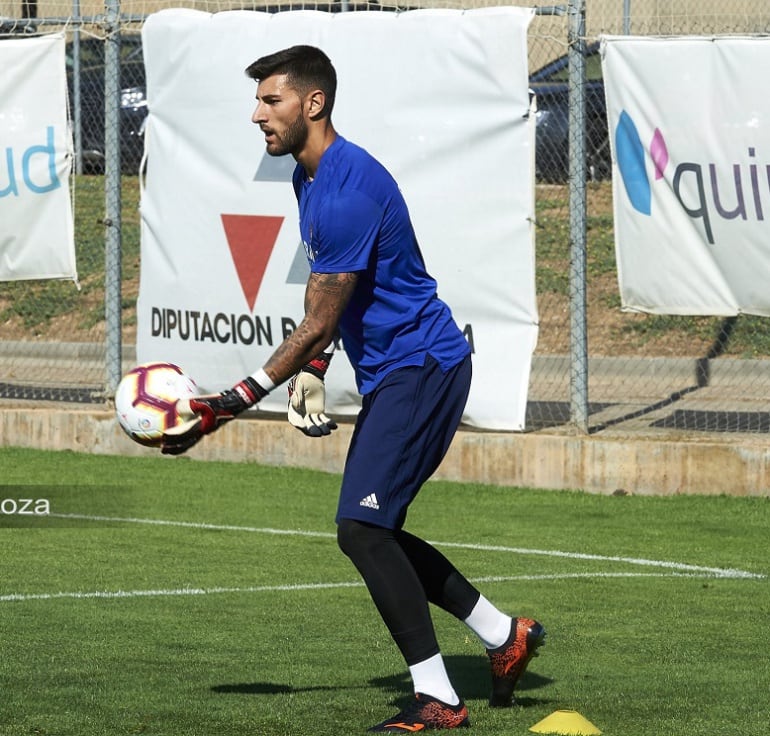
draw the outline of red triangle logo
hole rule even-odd
[[[262,280],[284,218],[279,216],[265,216],[222,214],[221,218],[232,257],[249,309],[253,311]]]

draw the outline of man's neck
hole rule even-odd
[[[322,157],[325,152],[337,138],[337,134],[331,123],[324,126],[323,130],[318,129],[318,135],[309,137],[307,144],[303,150],[297,157],[297,162],[301,164],[305,170],[307,175],[310,179],[314,178]]]

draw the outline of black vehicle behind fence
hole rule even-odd
[[[539,182],[562,183],[567,181],[569,166],[569,96],[568,57],[564,54],[529,76],[530,88],[536,97],[537,103],[536,142],[536,177]],[[587,45],[585,61],[587,79],[585,88],[586,150],[587,179],[592,180],[607,180],[611,174],[611,158],[608,131],[604,83],[602,78],[598,43]]]
[[[67,44],[66,58],[70,105],[74,124],[79,123],[83,169],[84,173],[100,173],[104,172],[105,152],[105,76],[104,41],[96,38],[81,38],[79,42],[79,80],[80,84],[79,113],[75,109],[75,45],[71,42]],[[121,38],[120,65],[119,137],[121,156],[121,169],[124,174],[137,174],[143,153],[145,124],[148,113],[146,95],[146,76],[142,53],[141,38],[138,34],[123,34]]]

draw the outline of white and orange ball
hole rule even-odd
[[[162,362],[139,364],[124,376],[117,387],[115,397],[115,408],[118,421],[121,427],[130,438],[142,445],[154,447],[159,446],[164,431],[184,421],[187,417],[180,417],[177,408],[177,400],[188,399],[200,394],[197,385],[182,369],[172,363]]]

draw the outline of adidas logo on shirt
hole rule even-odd
[[[361,500],[359,505],[363,507],[367,507],[375,510],[379,510],[379,504],[375,493],[372,493],[367,496]]]

